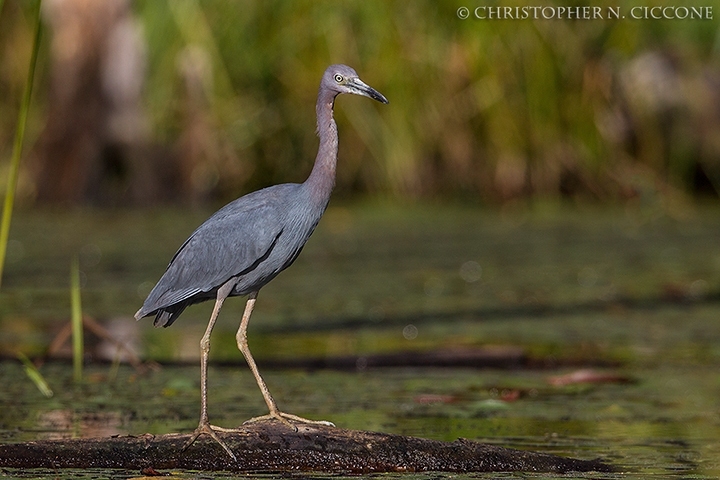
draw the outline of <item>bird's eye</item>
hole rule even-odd
[[[335,74],[334,79],[337,83],[342,83],[344,79],[344,77],[340,74]]]

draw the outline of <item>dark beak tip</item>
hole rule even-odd
[[[384,104],[388,104],[389,102],[386,97],[374,89],[372,93],[373,93],[372,98],[379,102]]]
[[[384,104],[388,104],[389,102],[385,96],[375,89],[361,81],[358,77],[357,79],[351,79],[350,86],[354,87],[354,91],[350,92],[357,94],[365,96],[380,102]]]

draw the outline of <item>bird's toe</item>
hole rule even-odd
[[[208,423],[201,423],[193,433],[185,444],[182,449],[183,452],[189,448],[199,437],[204,434],[208,435],[223,448],[228,455],[237,463],[237,458],[224,441],[220,439],[216,433],[216,430],[222,432],[229,432],[233,430],[229,429],[225,429],[221,427],[217,427],[213,426]]]
[[[320,425],[321,426],[336,427],[332,422],[320,420],[313,420],[282,412],[276,411],[278,412],[272,412],[266,415],[255,417],[245,421],[243,425],[270,420],[275,420],[280,422],[295,430],[297,430],[296,424]]]

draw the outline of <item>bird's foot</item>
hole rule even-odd
[[[269,414],[252,418],[242,423],[244,425],[266,420],[276,420],[297,431],[297,427],[295,423],[336,427],[333,423],[328,421],[312,420],[278,411],[271,411]]]
[[[213,426],[208,423],[203,423],[201,422],[190,438],[185,444],[182,449],[183,452],[189,448],[197,439],[200,435],[207,434],[220,445],[231,458],[237,463],[237,458],[224,441],[219,438],[215,432],[215,430],[223,432],[229,432],[233,430]]]

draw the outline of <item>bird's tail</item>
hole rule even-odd
[[[169,327],[176,320],[189,304],[185,302],[163,308],[150,311],[146,311],[143,306],[134,316],[136,320],[155,314],[155,318],[153,323],[155,327]]]

